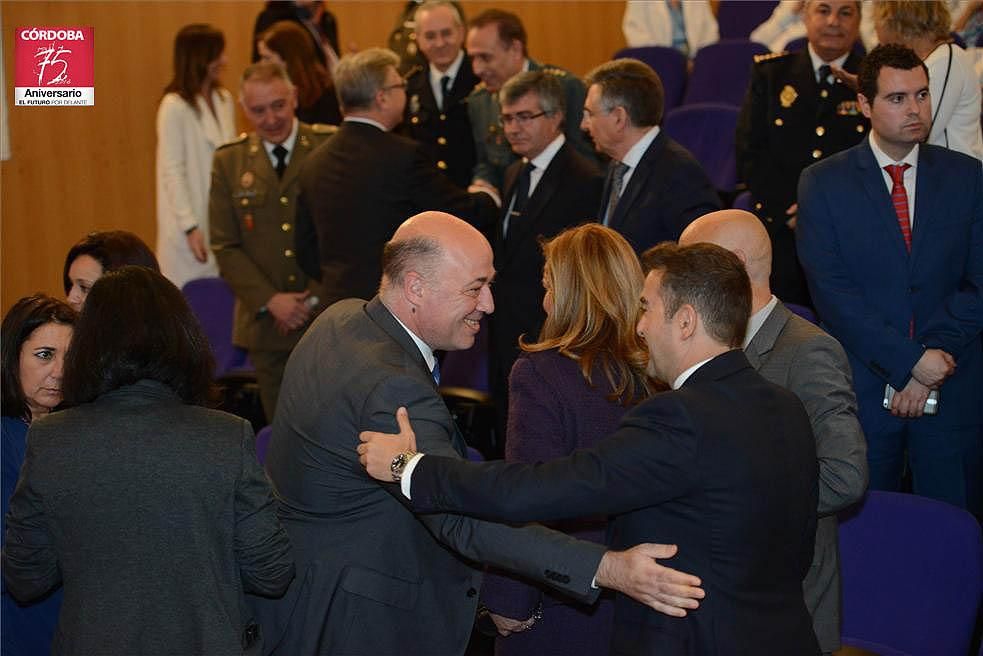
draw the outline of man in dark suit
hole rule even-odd
[[[720,208],[720,201],[712,184],[699,164],[687,150],[662,132],[660,126],[664,104],[661,80],[651,67],[635,59],[622,59],[601,64],[587,75],[588,91],[584,106],[582,127],[589,132],[597,148],[612,158],[598,214],[603,223],[624,235],[638,254],[661,241],[675,241],[692,219]]]
[[[931,123],[927,70],[915,53],[902,45],[883,45],[871,51],[860,67],[858,100],[873,129],[865,142],[806,169],[799,184],[798,248],[816,307],[828,331],[842,343],[850,358],[861,421],[867,439],[871,489],[900,490],[907,456],[914,492],[982,512],[980,439],[983,356],[980,336],[983,323],[983,182],[978,159],[923,143]]]
[[[432,163],[462,189],[469,187],[475,162],[475,147],[467,108],[466,99],[478,82],[472,68],[470,59],[463,50],[464,25],[457,7],[450,0],[428,0],[416,9],[414,21],[417,47],[428,63],[423,66],[415,66],[406,77],[408,99],[405,118],[402,129],[406,135],[425,145],[430,155]]]
[[[508,399],[508,377],[518,353],[518,338],[525,333],[528,340],[535,340],[545,320],[542,304],[544,292],[541,282],[544,262],[540,239],[552,237],[568,227],[596,220],[594,211],[599,201],[603,180],[594,162],[580,155],[562,133],[565,114],[563,85],[555,76],[540,70],[522,73],[510,79],[499,93],[502,129],[514,152],[522,158],[510,165],[505,174],[503,218],[496,223],[493,244],[498,295],[497,310],[491,317],[490,383],[499,419],[498,428],[503,436],[506,423]]]
[[[859,143],[869,127],[869,122],[858,109],[854,90],[834,75],[841,70],[855,75],[862,57],[851,51],[858,37],[861,11],[858,0],[808,0],[803,9],[803,19],[807,32],[808,48],[799,52],[762,55],[755,58],[750,85],[739,117],[736,135],[736,149],[739,174],[752,194],[755,211],[767,229],[773,245],[772,290],[785,302],[812,306],[795,248],[796,188],[801,171],[814,162]]]
[[[756,374],[740,349],[751,307],[751,290],[745,270],[735,255],[715,245],[699,244],[683,247],[669,243],[652,248],[637,329],[649,348],[651,374],[671,383],[674,391],[655,395],[627,413],[619,429],[596,446],[544,464],[464,463],[428,455],[393,454],[406,446],[410,433],[405,411],[399,410],[402,438],[364,433],[359,450],[373,477],[401,480],[401,490],[418,511],[446,510],[517,521],[556,519],[615,512],[612,524],[613,546],[657,538],[678,544],[677,565],[700,575],[708,593],[701,607],[681,617],[657,613],[622,596],[617,597],[611,654],[818,654],[818,648],[802,595],[802,580],[809,567],[815,538],[817,469],[815,445],[806,413],[796,396]]]
[[[669,587],[685,597],[700,592],[686,584],[695,578],[665,571],[648,556],[672,554],[656,544],[619,554],[540,527],[516,528],[453,515],[414,515],[403,506],[398,488],[376,484],[357,467],[355,447],[359,430],[395,428],[393,408],[408,404],[418,419],[421,444],[434,453],[463,458],[466,446],[437,390],[439,371],[433,351],[464,349],[473,345],[482,317],[495,309],[489,285],[494,274],[491,248],[479,232],[456,217],[430,211],[405,221],[385,248],[380,294],[369,302],[349,298],[325,310],[300,341],[288,364],[266,464],[280,504],[279,513],[293,545],[299,575],[284,599],[259,606],[267,643],[279,654],[409,654],[453,656],[464,652],[474,617],[482,574],[473,561],[489,562],[543,582],[585,602],[597,598],[592,577],[603,587],[627,575],[626,563],[646,582],[634,592],[644,596],[655,593],[657,582],[647,576],[659,570],[685,585]]]
[[[703,242],[713,243],[734,252],[744,263],[751,283],[752,311],[744,341],[744,351],[751,365],[766,379],[791,391],[803,402],[813,428],[819,465],[819,492],[817,533],[812,565],[803,583],[805,599],[822,652],[830,655],[840,647],[840,591],[837,540],[837,513],[860,499],[866,490],[867,480],[866,444],[857,416],[857,403],[846,353],[836,340],[813,324],[790,312],[770,291],[771,247],[768,233],[754,214],[740,210],[724,210],[699,217],[685,230],[679,241],[681,245]]]
[[[593,157],[593,151],[579,128],[582,105],[585,91],[582,81],[560,67],[540,64],[528,56],[527,35],[521,20],[513,13],[497,9],[488,9],[472,19],[469,24],[466,45],[476,76],[482,81],[468,99],[468,110],[473,131],[477,160],[473,176],[475,182],[479,180],[501,189],[505,170],[517,158],[506,139],[498,120],[500,112],[498,93],[507,80],[520,72],[542,70],[558,78],[564,89],[566,112],[563,130],[569,143],[586,157]]]
[[[399,59],[391,51],[375,48],[342,58],[334,77],[345,118],[336,135],[308,158],[301,173],[296,239],[297,254],[303,271],[323,282],[325,306],[348,296],[372,297],[381,274],[380,257],[384,244],[405,218],[430,208],[452,212],[478,226],[490,226],[498,210],[493,197],[485,193],[468,193],[457,188],[432,164],[423,145],[389,132],[402,120],[406,99],[406,84],[395,70]]]
[[[241,85],[240,102],[255,131],[219,148],[214,156],[209,199],[210,244],[222,275],[237,297],[232,342],[247,349],[255,367],[265,416],[272,419],[287,357],[313,316],[324,307],[318,303],[321,293],[316,282],[301,271],[293,254],[295,215],[299,173],[304,159],[334,131],[333,126],[309,126],[296,120],[296,91],[283,68],[263,61],[246,68]]]

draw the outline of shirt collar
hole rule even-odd
[[[272,152],[277,145],[283,146],[287,151],[287,160],[293,151],[298,133],[299,121],[295,116],[291,131],[288,137],[280,144],[274,144],[263,139],[263,145],[271,161],[275,161],[275,157]]]
[[[751,316],[749,319],[743,346],[746,349],[749,344],[777,305],[778,299],[772,294],[770,301],[763,307]]]
[[[544,171],[548,167],[552,160],[565,142],[565,135],[561,133],[538,155],[530,160],[537,170]]]
[[[429,65],[429,75],[431,83],[439,86],[441,78],[445,76],[449,76],[452,82],[455,80],[464,58],[464,50],[459,50],[458,55],[445,72],[440,72],[431,62]]]
[[[648,148],[658,135],[660,131],[660,127],[656,125],[647,132],[631,147],[622,159],[621,162],[633,169],[638,165]]]
[[[348,122],[361,123],[373,126],[387,133],[388,131],[385,126],[377,121],[369,118],[358,116],[347,116],[343,118],[343,122]]]
[[[917,142],[903,159],[897,162],[883,151],[877,142],[877,136],[875,131],[870,131],[869,140],[870,147],[879,166],[882,170],[886,166],[894,164],[909,164],[914,169],[917,164],[919,145]]]
[[[850,53],[849,51],[829,62],[824,61],[815,51],[811,43],[807,45],[808,53],[810,58],[815,79],[818,79],[819,73],[819,69],[822,65],[827,64],[830,66],[842,69],[844,64]]]
[[[411,330],[387,307],[387,309],[396,321],[406,332],[411,338],[424,358],[426,362],[429,371],[433,372],[435,361],[435,356],[433,350]]]
[[[672,389],[675,390],[679,389],[693,373],[712,359],[712,357],[703,360],[693,365],[681,373],[672,384]]]

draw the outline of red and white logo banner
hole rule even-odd
[[[92,27],[43,27],[32,26],[15,28],[15,106],[94,106],[94,32]]]

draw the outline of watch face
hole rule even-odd
[[[390,467],[391,475],[395,481],[399,481],[400,479],[407,460],[407,454],[404,451],[393,458]]]

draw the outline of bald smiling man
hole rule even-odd
[[[843,349],[835,339],[817,327],[792,313],[772,294],[769,284],[772,254],[769,236],[762,224],[753,214],[740,210],[724,210],[704,215],[689,225],[679,239],[681,245],[703,242],[713,243],[734,252],[745,264],[752,287],[752,312],[744,342],[745,353],[752,366],[766,379],[791,391],[803,402],[812,425],[819,464],[818,524],[813,562],[803,584],[805,599],[821,649],[825,655],[839,649],[840,595],[836,512],[859,500],[867,486],[866,444],[857,415],[857,407],[848,360]]]

